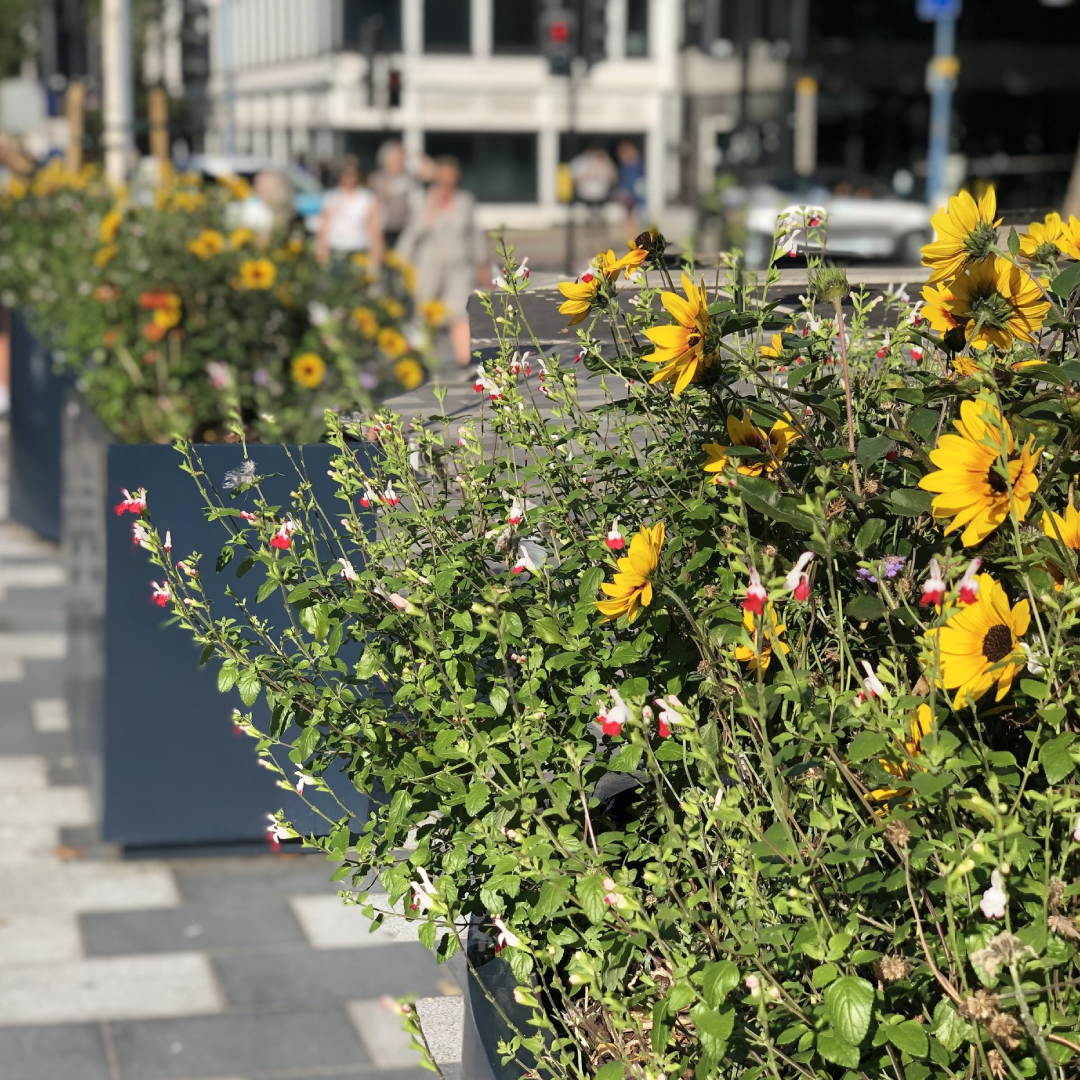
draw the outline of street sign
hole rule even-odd
[[[936,21],[942,19],[955,19],[959,17],[961,12],[962,0],[916,0],[917,16],[921,21]]]

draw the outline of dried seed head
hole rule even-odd
[[[815,671],[810,676],[810,684],[816,689],[820,689],[825,685],[826,681],[825,675],[819,671]]]
[[[827,519],[832,520],[842,516],[846,512],[848,504],[846,500],[842,495],[830,501],[826,510]]]
[[[814,765],[807,769],[799,775],[798,779],[805,783],[815,782],[822,778],[824,774],[824,770],[819,766]]]
[[[772,544],[766,544],[761,549],[761,553],[766,559],[775,560],[778,554],[778,550],[776,546]]]
[[[704,658],[699,661],[696,669],[697,673],[703,675],[707,674],[709,670],[709,662]]]
[[[829,647],[823,651],[822,656],[825,661],[833,665],[839,665],[841,658],[841,654],[840,650],[834,647]]]
[[[1008,1050],[1016,1049],[1019,1045],[1019,1041],[1016,1037],[1016,1033],[1019,1027],[1019,1023],[1012,1015],[998,1012],[990,1021],[987,1028],[990,1034]]]
[[[868,497],[873,497],[879,494],[883,489],[883,485],[880,480],[874,477],[868,477],[863,482],[863,488],[864,494]]]
[[[897,579],[894,586],[901,595],[907,596],[912,592],[913,584],[911,577],[905,575]]]
[[[1076,941],[1080,941],[1080,932],[1074,920],[1065,916],[1058,914],[1052,914],[1048,920],[1048,926],[1051,931],[1065,938]]]
[[[963,1018],[985,1023],[997,1014],[999,1000],[996,994],[981,988],[959,1004],[958,1011]]]
[[[704,587],[703,592],[705,599],[710,600],[714,599],[719,593],[719,587],[713,584],[709,584]]]
[[[1000,1053],[995,1049],[990,1049],[987,1053],[987,1060],[991,1074],[996,1080],[1002,1080],[1007,1074],[1007,1067]]]
[[[908,977],[912,969],[912,964],[907,958],[899,956],[884,956],[875,961],[873,965],[874,973],[881,982],[888,983],[898,982]]]
[[[887,840],[895,846],[899,848],[903,848],[907,847],[911,836],[910,831],[906,823],[900,820],[892,819],[884,826],[884,834]]]
[[[1048,889],[1048,899],[1050,907],[1054,909],[1060,909],[1064,900],[1065,884],[1061,879],[1056,877],[1050,879]]]

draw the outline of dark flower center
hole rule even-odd
[[[965,239],[964,244],[969,262],[979,262],[989,257],[992,253],[996,238],[996,231],[990,223],[981,220]]]
[[[1053,263],[1062,255],[1058,245],[1048,241],[1039,245],[1034,252],[1034,261],[1042,264]]]
[[[690,335],[687,341],[688,348],[692,349],[697,347],[700,343],[702,339],[700,334],[695,333]]]
[[[1005,494],[1009,491],[1009,486],[1005,479],[998,470],[996,463],[988,469],[987,476],[987,481],[992,491],[997,494]]]
[[[1003,624],[997,624],[990,628],[985,635],[982,644],[982,653],[990,663],[997,663],[1009,655],[1013,650],[1013,644],[1012,633],[1009,627]]]
[[[1005,329],[1009,318],[1014,314],[1012,307],[1004,296],[995,290],[991,290],[984,294],[972,297],[970,307],[970,319],[981,320],[984,327],[995,329]]]
[[[635,248],[640,249],[648,249],[653,242],[653,237],[651,233],[647,231],[638,235],[634,241]]]

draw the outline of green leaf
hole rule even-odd
[[[1011,227],[1009,233],[1007,242],[1009,253],[1016,259],[1020,249],[1020,240],[1015,227]]]
[[[481,781],[475,781],[470,785],[465,802],[465,810],[471,817],[475,817],[486,804],[489,797],[489,788],[487,784]]]
[[[625,1069],[624,1063],[617,1061],[611,1061],[606,1064],[596,1072],[594,1080],[623,1080]]]
[[[838,1036],[856,1047],[865,1037],[869,1029],[875,996],[873,986],[864,979],[854,976],[844,976],[831,984],[824,992],[825,1010]]]
[[[501,622],[503,634],[513,638],[520,639],[523,633],[523,626],[521,618],[514,611],[502,611]]]
[[[303,729],[294,746],[299,756],[299,761],[303,762],[312,755],[318,743],[320,736],[320,731],[316,724],[311,724]]]
[[[555,620],[550,617],[543,617],[534,621],[532,625],[532,630],[540,640],[548,644],[567,645],[566,639]]]
[[[593,599],[605,575],[604,569],[600,567],[592,567],[583,574],[579,587],[579,599],[584,602]]]
[[[319,641],[323,640],[329,631],[330,624],[328,611],[329,605],[317,604],[300,609],[299,618],[302,626]]]
[[[898,1024],[885,1026],[883,1030],[887,1040],[898,1049],[912,1057],[921,1058],[926,1057],[929,1051],[929,1044],[925,1028],[914,1020],[907,1020]]]
[[[865,468],[884,457],[895,445],[893,441],[883,436],[862,439],[858,444],[856,452],[856,459],[859,465]]]
[[[827,963],[818,966],[814,970],[811,981],[814,988],[819,989],[827,985],[835,980],[839,974],[839,969],[836,964]]]
[[[491,704],[497,715],[502,716],[506,709],[509,701],[509,693],[505,686],[501,684],[496,684],[490,691],[489,699]]]
[[[1077,262],[1059,274],[1050,282],[1049,289],[1059,297],[1069,297],[1080,284],[1080,262]]]
[[[880,733],[869,731],[862,731],[849,744],[847,756],[850,761],[855,763],[864,761],[879,754],[884,749],[888,742],[887,738]]]
[[[734,1026],[735,1009],[729,1007],[721,1010],[711,1009],[699,1003],[691,1009],[690,1014],[704,1049],[714,1054],[721,1054],[725,1050]]]
[[[887,525],[886,520],[879,518],[869,518],[861,527],[855,538],[855,548],[858,554],[865,557],[878,541],[885,530]]]
[[[739,984],[739,972],[737,967],[731,960],[723,960],[709,963],[704,970],[703,983],[703,995],[708,1004],[714,1008],[720,1005],[726,997]]]
[[[901,516],[918,516],[930,511],[934,493],[919,489],[903,488],[892,491],[891,502],[894,512]]]
[[[926,799],[944,790],[957,779],[951,772],[944,772],[936,774],[928,772],[917,772],[906,782],[917,792]]]
[[[845,610],[848,618],[859,622],[876,620],[882,618],[885,612],[882,602],[878,596],[871,594],[863,594],[856,597],[847,605]]]
[[[372,677],[382,664],[383,660],[381,653],[375,646],[369,644],[365,649],[357,665],[356,672],[357,679],[364,681]]]
[[[247,668],[240,675],[237,685],[243,703],[247,706],[252,706],[257,699],[261,688],[258,672],[253,668]]]
[[[457,576],[457,571],[452,568],[438,572],[434,578],[434,582],[436,593],[440,596],[444,596],[448,595]]]
[[[218,692],[225,693],[232,689],[238,679],[238,674],[234,661],[227,661],[222,666],[218,674]]]
[[[1038,757],[1044,771],[1048,783],[1056,784],[1071,774],[1075,766],[1074,762],[1068,751],[1070,745],[1076,737],[1073,732],[1063,732],[1042,744],[1038,752]]]
[[[931,1027],[931,1032],[948,1051],[954,1052],[972,1040],[973,1036],[971,1025],[961,1018],[957,1011],[947,999],[942,998],[934,1010]]]
[[[592,875],[581,879],[578,883],[576,889],[576,894],[584,912],[591,922],[599,923],[604,920],[607,908],[604,898],[606,891],[603,885],[603,879],[596,875]]]
[[[858,1049],[843,1040],[836,1034],[830,1031],[826,1031],[818,1034],[817,1045],[818,1053],[827,1061],[853,1070],[858,1067],[860,1056]]]
[[[741,476],[739,480],[739,487],[747,504],[770,519],[782,522],[804,532],[812,532],[814,525],[813,519],[799,508],[798,502],[793,498],[781,495],[776,485],[770,481],[759,477]]]
[[[665,1013],[669,1016],[675,1016],[697,999],[697,995],[692,985],[684,979],[673,984],[664,998],[665,1006]]]

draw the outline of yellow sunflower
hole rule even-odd
[[[587,272],[578,282],[561,282],[558,287],[560,292],[566,299],[558,309],[561,314],[570,316],[570,327],[583,322],[589,315],[598,299],[598,292],[602,278]]]
[[[884,758],[879,759],[879,763],[888,774],[900,780],[906,780],[911,776],[913,769],[924,771],[920,766],[913,766],[911,759],[920,753],[922,740],[933,729],[933,716],[929,707],[924,703],[919,705],[910,720],[910,738],[904,740],[905,757],[898,763]],[[911,794],[911,789],[907,787],[891,787],[872,790],[866,797],[874,801],[887,803],[891,800],[908,798]]]
[[[113,209],[104,215],[100,224],[99,231],[99,239],[104,244],[110,244],[116,239],[122,220],[122,215],[119,210]]]
[[[155,325],[164,330],[170,329],[178,325],[181,319],[181,308],[179,303],[171,304],[158,308],[154,310],[152,318]]]
[[[385,297],[380,302],[382,309],[388,317],[393,320],[399,320],[405,315],[405,307],[400,301],[392,297]]]
[[[183,213],[191,213],[205,206],[207,202],[206,195],[196,191],[179,191],[172,195],[170,202],[170,209]]]
[[[656,347],[654,352],[641,358],[645,361],[664,365],[649,381],[654,384],[665,381],[674,381],[674,396],[678,395],[716,360],[716,352],[705,354],[705,343],[709,325],[708,300],[703,277],[700,286],[695,286],[691,278],[684,271],[681,278],[685,299],[672,292],[662,292],[662,304],[675,321],[671,324],[648,329],[644,333]]]
[[[978,202],[966,191],[950,198],[946,207],[930,219],[937,238],[922,248],[922,263],[931,268],[930,284],[955,278],[964,268],[978,263],[990,256],[996,240],[996,229],[1001,220],[996,218],[996,196],[993,188],[989,188]]]
[[[99,267],[104,267],[108,265],[118,253],[120,249],[116,243],[103,246],[96,252],[93,258],[94,264]]]
[[[963,607],[950,617],[942,628],[928,631],[927,638],[933,652],[936,641],[939,651],[940,685],[947,690],[955,690],[954,706],[959,709],[977,701],[996,683],[995,701],[999,701],[1008,693],[1014,679],[1025,668],[1026,658],[1019,642],[1027,631],[1030,620],[1029,602],[1025,599],[1010,608],[1008,598],[1002,586],[986,573],[979,575],[979,592],[975,602]]]
[[[250,197],[252,193],[251,185],[247,181],[240,177],[235,175],[217,176],[217,182],[228,191],[233,198],[237,200],[244,200]]]
[[[715,443],[707,443],[702,446],[707,458],[703,468],[705,472],[713,474],[712,483],[717,485],[721,479],[720,475],[727,467],[729,463],[727,448]]]
[[[298,385],[310,389],[318,387],[322,382],[325,376],[327,364],[318,354],[309,352],[295,357],[292,362],[292,378]]]
[[[1063,256],[1070,240],[1069,231],[1058,213],[1053,212],[1046,215],[1043,222],[1032,222],[1027,232],[1020,234],[1020,253],[1024,258],[1037,263],[1052,263]]]
[[[371,308],[361,306],[354,309],[351,314],[352,319],[360,333],[365,337],[372,338],[378,333],[379,325],[375,314]]]
[[[1053,541],[1058,542],[1075,552],[1080,552],[1080,512],[1070,502],[1064,517],[1052,511],[1044,512],[1041,519],[1041,526],[1045,535]],[[1055,588],[1059,590],[1063,588],[1065,577],[1063,570],[1050,562],[1046,567],[1055,581]]]
[[[922,291],[925,307],[924,312],[932,327],[944,333],[961,326],[966,338],[972,338],[973,347],[981,350],[992,344],[1006,351],[1014,340],[1033,342],[1050,306],[1035,281],[1026,273],[1006,260],[996,256],[969,268],[947,286],[938,288],[928,285]]]
[[[618,278],[621,272],[625,272],[625,276],[628,280],[632,275],[649,257],[648,249],[638,248],[631,243],[629,252],[621,258],[617,258],[612,248],[597,256],[594,261],[600,271],[610,282]]]
[[[448,313],[447,305],[438,299],[433,299],[422,302],[420,306],[420,310],[423,317],[428,326],[434,328],[441,326],[444,322]]]
[[[759,476],[773,473],[799,435],[789,422],[791,418],[789,413],[785,413],[785,418],[777,420],[767,434],[755,424],[749,412],[745,408],[741,419],[729,414],[726,424],[731,445],[752,447],[770,455],[767,461],[754,461],[744,460],[737,467],[738,473],[749,476]],[[704,448],[709,458],[704,467],[705,471],[719,473],[727,466],[727,448],[714,444],[706,444]]]
[[[794,326],[790,325],[783,329],[780,333],[772,335],[771,340],[769,345],[763,345],[759,350],[761,357],[769,359],[776,359],[780,357],[784,351],[782,336],[785,334],[794,334],[795,330]]]
[[[381,330],[378,334],[378,347],[392,359],[402,357],[408,350],[408,341],[401,332],[394,328],[388,327]]]
[[[618,559],[618,571],[615,575],[612,583],[601,583],[601,589],[610,598],[596,602],[597,609],[609,620],[614,620],[626,613],[628,625],[633,622],[642,608],[650,605],[654,596],[651,578],[659,563],[660,552],[665,538],[665,525],[661,522],[651,527],[644,527],[632,537],[626,556]]]
[[[393,374],[407,391],[411,391],[421,385],[424,379],[424,369],[416,359],[411,357],[406,357],[393,364]]]
[[[272,261],[266,258],[244,260],[241,264],[240,269],[239,288],[247,290],[268,290],[273,286],[276,279],[277,269]]]
[[[226,240],[221,232],[211,229],[205,229],[194,239],[187,243],[187,250],[202,260],[206,260],[226,250]]]
[[[253,244],[256,238],[253,230],[246,228],[238,228],[229,233],[229,245],[234,251],[249,244]]]
[[[736,660],[747,664],[748,673],[755,673],[759,668],[763,672],[768,670],[774,650],[778,650],[783,654],[787,654],[791,649],[779,636],[786,630],[786,626],[778,621],[774,606],[769,600],[761,617],[756,617],[750,609],[744,608],[743,617],[743,624],[751,639],[752,645],[736,645],[734,652]],[[757,650],[757,618],[761,618],[761,649],[759,654]]]
[[[1014,439],[1010,426],[991,402],[965,400],[960,406],[960,417],[953,422],[958,434],[949,433],[941,436],[929,457],[938,470],[924,476],[918,484],[921,489],[937,493],[932,503],[933,516],[937,522],[952,521],[945,530],[946,535],[962,527],[961,543],[966,547],[980,544],[1009,517],[1010,502],[1021,522],[1027,516],[1032,496],[1038,485],[1035,470],[1041,451],[1033,450],[1034,437],[1030,436],[1018,458],[1012,458]],[[1008,481],[999,469],[1003,450],[1009,458],[1009,476]]]

